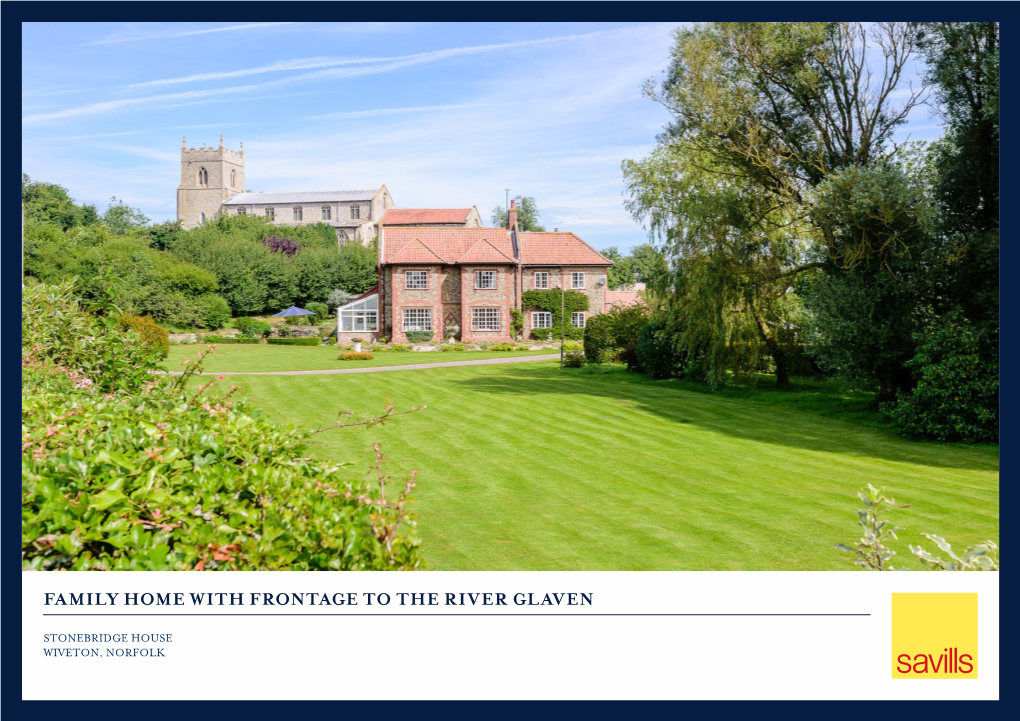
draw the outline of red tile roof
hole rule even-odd
[[[396,228],[386,227],[382,235],[383,264],[443,263],[452,265],[456,263],[482,241],[486,241],[504,259],[496,261],[484,260],[487,262],[515,263],[512,243],[506,228]]]
[[[608,306],[624,307],[644,304],[643,300],[639,295],[637,291],[617,291],[607,290],[605,293],[605,301]]]
[[[520,258],[523,265],[612,265],[612,261],[603,256],[574,234],[570,232],[520,232],[518,236],[520,247]]]
[[[481,239],[456,261],[460,264],[508,263],[516,263],[515,259],[511,256],[506,255],[487,240]]]
[[[458,209],[388,209],[380,220],[380,225],[395,226],[403,226],[434,223],[465,223],[472,208],[462,208]]]
[[[420,264],[427,263],[460,264],[515,263],[516,258],[511,237],[505,228],[470,228],[386,227],[382,241],[384,264]],[[520,247],[520,261],[525,265],[551,266],[562,265],[609,266],[611,262],[574,234],[567,232],[522,232],[517,234]]]

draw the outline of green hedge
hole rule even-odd
[[[203,342],[221,344],[257,344],[262,341],[258,338],[251,338],[243,336],[236,336],[232,337],[226,336],[220,336],[208,335],[204,337]]]
[[[320,338],[316,337],[300,337],[298,338],[267,338],[267,343],[275,345],[311,346],[317,346],[322,344]]]
[[[407,331],[405,334],[407,340],[411,343],[425,343],[430,342],[434,336],[434,331]]]

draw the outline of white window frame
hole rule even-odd
[[[534,289],[550,289],[549,280],[550,272],[544,271],[536,271],[534,274]],[[542,277],[542,281],[540,285],[539,279],[540,275]]]
[[[472,331],[495,331],[497,332],[502,330],[502,314],[500,308],[496,307],[483,307],[481,308],[472,308]],[[483,317],[479,318],[480,314]]]
[[[575,311],[571,313],[571,323],[573,327],[578,328],[586,328],[586,313],[583,311]],[[580,320],[580,324],[578,324],[578,320]]]
[[[571,289],[586,289],[586,273],[584,272],[573,271],[571,274]],[[577,283],[579,279],[580,283]]]
[[[428,290],[428,278],[429,274],[427,270],[404,270],[404,288],[408,290]],[[415,279],[413,282],[412,277]]]
[[[420,330],[427,331],[432,331],[432,321],[431,308],[404,308],[402,312],[402,331],[416,331]],[[411,314],[411,319],[409,322],[409,314]],[[418,320],[413,319],[418,315]]]
[[[548,329],[552,328],[552,313],[547,311],[532,311],[531,316],[531,329]],[[543,319],[542,325],[537,322],[539,318]]]
[[[474,289],[497,289],[498,282],[497,275],[497,271],[493,270],[480,270],[474,272]],[[491,278],[492,285],[480,285],[482,277]]]
[[[293,220],[298,221],[303,221],[303,206],[294,206],[293,209]]]
[[[378,295],[374,294],[365,298],[350,303],[337,309],[338,315],[338,328],[340,333],[373,332],[379,332],[379,318]]]

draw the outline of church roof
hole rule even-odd
[[[239,193],[224,202],[224,205],[237,205],[287,203],[349,202],[354,201],[371,201],[380,190],[379,188],[367,190],[298,191],[278,192]]]
[[[433,208],[431,209],[391,209],[387,210],[380,221],[380,225],[389,225],[394,226],[407,225],[445,223],[450,224],[458,223],[462,224],[466,223],[472,208],[445,209]]]

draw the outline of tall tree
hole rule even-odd
[[[518,214],[518,226],[521,231],[545,232],[545,227],[538,222],[540,212],[534,197],[517,195],[514,199]],[[494,227],[507,227],[508,220],[507,210],[496,205],[492,210],[491,219]]]

